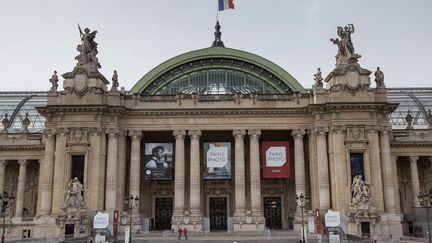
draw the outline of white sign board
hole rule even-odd
[[[105,243],[106,241],[106,236],[98,234],[96,234],[95,239],[95,243]]]
[[[340,218],[340,212],[336,211],[328,211],[325,215],[325,226],[328,227],[338,227],[340,224],[341,223]]]
[[[270,147],[266,152],[266,163],[267,167],[280,167],[285,164],[286,160],[286,148],[281,146],[279,147]]]
[[[103,229],[108,227],[109,223],[109,213],[104,213],[98,212],[94,217],[93,224],[93,228],[96,229]]]
[[[225,166],[228,162],[228,147],[221,147],[211,146],[207,152],[207,167],[217,168],[221,168]]]

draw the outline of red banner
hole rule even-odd
[[[263,178],[290,178],[290,147],[288,141],[273,141],[271,142],[262,142],[262,158]]]
[[[117,240],[118,230],[118,210],[116,209],[114,210],[113,225],[113,234],[115,239]]]
[[[320,216],[320,210],[318,209],[316,209],[315,214],[316,226],[316,230],[317,234],[321,234]]]

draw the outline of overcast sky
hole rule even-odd
[[[110,81],[114,70],[118,71],[120,85],[129,90],[144,75],[157,65],[170,58],[188,51],[209,47],[214,38],[213,34],[216,16],[217,0],[73,0],[0,0],[0,91],[37,90],[47,91],[50,87],[49,79],[55,69],[61,74],[71,71],[75,65],[76,47],[80,40],[77,24],[97,31],[98,57],[102,67],[100,71]],[[306,88],[311,88],[316,67],[321,67],[325,77],[334,67],[337,47],[328,40],[337,36],[335,27],[353,23],[356,30],[352,37],[356,52],[362,56],[359,61],[361,67],[374,71],[378,65],[384,71],[386,86],[391,87],[432,87],[432,0],[254,0],[235,0],[235,10],[229,10],[218,13],[222,28],[222,36],[225,46],[254,53],[272,61],[279,65],[293,76]]]

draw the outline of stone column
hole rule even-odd
[[[260,170],[259,147],[259,137],[261,134],[261,130],[249,130],[248,133],[250,140],[250,190],[251,206],[251,210],[253,215],[258,217],[262,217],[261,204],[261,183]]]
[[[110,130],[108,133],[108,151],[106,175],[106,183],[105,206],[105,210],[110,211],[116,208],[116,202],[117,180],[117,157],[118,141],[117,137],[119,132],[115,130]]]
[[[201,131],[197,130],[192,130],[187,133],[190,137],[191,142],[190,147],[190,210],[191,216],[195,217],[200,220],[201,215],[200,202],[201,202],[200,195],[201,197],[200,190],[200,176],[201,172],[200,167],[200,144],[199,140],[201,135]]]
[[[174,209],[173,216],[183,216],[184,212],[185,194],[185,161],[184,140],[186,133],[183,129],[178,131],[174,131],[173,134],[176,140],[175,149],[175,159],[176,157],[175,166],[175,174],[174,189],[175,187],[174,196]]]
[[[385,211],[389,213],[395,213],[395,202],[394,198],[395,198],[393,178],[393,171],[391,161],[390,147],[390,143],[388,133],[386,130],[383,130],[380,139],[381,152],[382,170],[384,197],[384,201]],[[395,166],[397,165],[392,165]],[[418,180],[418,175],[417,178]]]
[[[18,160],[19,166],[20,164],[19,171],[18,184],[16,200],[15,215],[15,217],[20,218],[22,218],[23,214],[24,200],[24,196],[26,180],[26,171],[28,163],[28,160]]]
[[[235,203],[234,216],[239,217],[245,214],[245,196],[246,198],[245,189],[245,171],[244,148],[244,135],[246,134],[245,130],[234,130],[233,135],[235,139]]]
[[[351,183],[348,178],[347,173],[347,164],[345,144],[344,142],[345,138],[344,132],[345,128],[341,126],[335,126],[332,128],[333,132],[333,151],[334,175],[330,176],[335,179],[335,190],[332,194],[335,203],[331,206],[337,210],[342,210],[347,207],[348,207],[349,203],[350,194],[349,187]]]
[[[326,132],[328,132],[328,128],[321,127],[316,129],[317,139],[317,152],[318,172],[318,176],[319,198],[319,209],[330,209],[330,194],[329,175],[328,173],[329,169],[328,160],[327,143]]]
[[[131,151],[130,172],[130,193],[128,193],[134,197],[137,195],[140,196],[140,143],[142,132],[140,131],[133,131],[129,132],[129,136],[131,136]],[[135,207],[133,210],[134,214],[139,212],[139,207]]]
[[[127,132],[123,131],[122,130],[119,134],[118,142],[117,165],[117,207],[119,210],[119,212],[123,211],[125,193],[126,181],[126,142]]]
[[[418,156],[410,156],[409,158],[410,162],[411,178],[412,189],[413,205],[415,207],[420,207],[420,202],[419,204],[418,196],[420,192],[419,179],[418,173],[417,162],[419,158]]]
[[[380,143],[378,131],[372,126],[368,131],[368,135],[370,159],[370,176],[369,178],[365,176],[364,180],[370,182],[371,188],[371,195],[375,204],[377,211],[384,212],[383,184],[382,177],[382,173],[387,173],[391,176],[391,166],[387,172],[381,168],[380,147]],[[363,167],[366,167],[365,163]]]
[[[65,150],[66,146],[67,130],[63,129],[58,132],[56,138],[55,150],[54,173],[55,177],[53,177],[53,185],[52,208],[51,206],[52,213],[60,213],[62,207],[63,209],[65,190],[67,185],[65,185],[65,173],[64,175],[65,167]]]
[[[43,177],[41,181],[42,182],[41,187],[41,215],[47,215],[51,213],[52,199],[53,191],[54,163],[55,135],[50,131],[46,131],[45,136],[45,145],[44,158],[39,174]]]
[[[303,130],[293,130],[292,135],[294,138],[294,145],[295,175],[295,182],[296,194],[298,195],[302,194],[306,196],[305,170],[304,152],[303,137],[305,135],[305,131]]]
[[[0,160],[0,195],[3,196],[4,189],[5,175],[5,168],[8,162],[5,160]],[[2,203],[1,199],[0,202],[1,203]]]
[[[400,213],[401,212],[400,207],[401,207],[399,197],[400,199],[399,186],[398,176],[397,167],[397,163],[398,157],[396,156],[392,156],[392,174],[393,178],[396,178],[393,181],[394,190],[395,210],[396,213]]]

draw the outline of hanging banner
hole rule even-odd
[[[158,180],[168,180],[173,179],[173,143],[146,143],[145,146],[145,166],[144,164],[145,170],[145,176],[144,174],[145,179]]]
[[[204,179],[231,179],[231,143],[227,142],[216,142],[214,143],[204,143],[203,146],[204,161],[206,165],[206,169],[204,175]]]
[[[272,141],[270,142],[262,142],[262,158],[263,178],[290,178],[290,149],[288,141]]]

